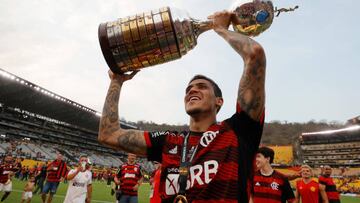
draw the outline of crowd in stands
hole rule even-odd
[[[70,166],[76,164],[77,159],[80,155],[85,154],[89,156],[92,163],[95,169],[98,170],[105,168],[116,168],[124,162],[125,156],[120,156],[118,157],[112,154],[102,154],[98,152],[94,151],[86,150],[81,150],[77,148],[71,148],[62,146],[58,144],[51,144],[51,146],[37,142],[26,140],[16,140],[0,139],[0,155],[10,154],[14,157],[18,157],[24,159],[33,159],[31,160],[46,162],[50,160],[54,159],[57,151],[61,151],[64,155],[65,159]],[[152,163],[147,161],[146,159],[139,159],[139,164],[143,167],[145,171],[152,171],[154,167]]]
[[[354,176],[355,177],[344,177],[334,178],[336,184],[339,192],[343,193],[344,194],[352,193],[355,194],[360,194],[360,180],[358,175],[358,177]]]

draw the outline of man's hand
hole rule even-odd
[[[133,191],[138,191],[138,189],[139,185],[137,184],[133,187]]]
[[[217,32],[221,30],[228,30],[228,28],[230,24],[232,17],[234,14],[234,13],[223,10],[225,11],[219,12],[217,12],[212,15],[208,16],[208,19],[211,20],[212,20],[213,26],[213,30]]]
[[[91,203],[91,199],[87,197],[85,200],[85,203]]]
[[[108,71],[109,77],[112,80],[116,80],[122,83],[133,78],[139,71],[140,70],[133,71],[129,74],[124,73],[122,74],[116,74],[114,73],[110,70]]]

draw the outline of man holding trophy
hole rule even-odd
[[[119,123],[118,106],[121,88],[125,82],[133,78],[139,70],[135,69],[129,74],[122,73],[116,74],[109,70],[111,82],[104,106],[100,123],[98,139],[101,143],[113,148],[142,156],[147,156],[149,160],[161,163],[162,167],[159,192],[163,202],[239,202],[244,203],[249,201],[248,186],[252,175],[254,158],[259,146],[264,122],[265,86],[265,74],[266,60],[264,51],[260,44],[247,36],[233,31],[228,30],[230,23],[237,20],[234,12],[222,11],[208,17],[209,21],[208,26],[229,43],[232,48],[241,56],[244,62],[244,66],[237,94],[236,112],[227,119],[217,123],[216,116],[224,102],[221,91],[217,84],[208,77],[201,75],[194,76],[187,85],[184,100],[186,113],[190,116],[189,131],[180,133],[167,131],[161,132],[152,132],[137,130],[122,129]],[[235,67],[228,67],[230,72],[232,68],[238,68],[238,64],[234,64]]]

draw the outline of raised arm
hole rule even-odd
[[[65,178],[69,181],[74,179],[76,175],[80,172],[81,168],[79,166],[77,169],[68,173]]]
[[[243,74],[240,81],[237,100],[240,108],[248,114],[253,120],[259,121],[264,110],[265,98],[265,93],[264,89],[265,81],[265,74],[266,60],[264,51],[260,44],[248,37],[236,32],[227,30],[234,13],[224,11],[216,13],[208,18],[213,20],[213,29],[228,42],[237,53],[243,58],[244,64]]]
[[[118,105],[119,101],[121,88],[124,82],[131,79],[137,72],[135,71],[128,75],[126,74],[119,75],[113,73],[109,70],[109,74],[111,81],[110,86],[108,91],[103,109],[102,116],[100,120],[98,139],[99,142],[105,145],[115,149],[124,151],[132,153],[143,156],[146,155],[146,144],[143,131],[136,130],[122,129],[120,126],[118,109]]]

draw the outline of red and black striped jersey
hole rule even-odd
[[[179,167],[184,137],[189,133],[189,137],[187,149],[189,158],[194,150],[196,152],[190,167],[186,190],[186,195],[189,201],[195,203],[228,202],[248,202],[249,193],[248,182],[252,177],[253,173],[253,161],[260,142],[263,126],[263,117],[260,122],[252,120],[245,112],[239,110],[230,118],[220,123],[211,125],[206,132],[185,132],[180,133],[167,131],[163,132],[145,132],[144,136],[148,147],[147,154],[149,160],[161,162],[162,168],[160,182],[160,196],[163,202],[172,202],[179,189],[178,179],[179,175]]]
[[[319,193],[319,183],[313,180],[312,179],[309,183],[305,183],[302,179],[296,182],[296,188],[299,194],[300,194],[301,200],[302,203],[319,203],[320,198]]]
[[[126,163],[126,164],[121,165],[117,173],[117,176],[120,180],[120,189],[122,193],[122,194],[132,196],[138,196],[137,191],[134,191],[133,188],[138,182],[142,177],[141,169],[140,165],[136,164],[130,164]]]
[[[66,176],[68,172],[67,166],[65,162],[63,161],[54,160],[54,161],[49,164],[47,168],[47,181],[50,182],[60,182],[60,180],[61,178]]]
[[[329,202],[330,203],[340,203],[340,196],[336,188],[336,186],[331,177],[320,176],[319,179],[319,183],[323,185],[325,185],[325,189]]]
[[[295,197],[287,177],[275,170],[274,170],[272,174],[268,176],[262,175],[260,171],[255,172],[252,189],[253,195],[253,203],[277,203],[294,202]]]
[[[2,163],[0,166],[0,183],[6,183],[9,179],[9,174],[13,172],[15,172],[19,170],[19,168],[18,168],[12,163]]]

